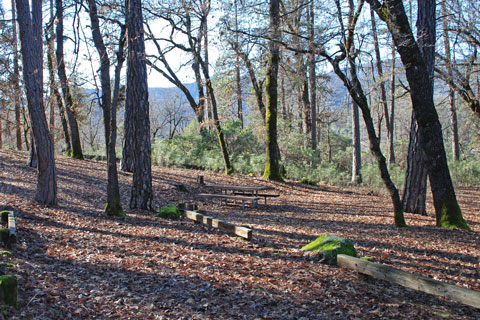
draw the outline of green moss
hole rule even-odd
[[[8,268],[13,268],[16,266],[13,264],[4,262],[0,262],[0,266],[4,266]]]
[[[371,262],[375,262],[375,259],[371,257],[365,256],[366,257],[362,257],[359,259]]]
[[[407,224],[405,220],[403,211],[399,211],[394,213],[394,222],[396,227],[407,227]]]
[[[109,216],[115,216],[120,218],[124,218],[126,217],[126,213],[124,212],[120,203],[120,199],[116,199],[115,202],[116,202],[115,205],[111,206],[107,201],[107,204],[105,205],[104,212]]]
[[[437,226],[447,229],[458,229],[471,230],[464,219],[460,208],[456,200],[453,196],[446,199],[439,205],[440,209],[436,207],[436,218]]]
[[[311,179],[307,177],[302,177],[300,180],[301,183],[309,185],[316,186],[317,184],[317,182],[312,179]]]
[[[16,308],[18,307],[17,298],[18,300],[17,285],[18,281],[15,275],[4,275],[0,277],[0,301],[5,304],[8,305],[12,306]]]
[[[323,234],[316,239],[303,247],[302,246],[302,250],[307,251],[316,251],[323,256],[323,261],[328,264],[336,265],[337,261],[337,254],[343,254],[355,257],[358,255],[351,241],[347,239],[327,234]]]
[[[159,217],[172,220],[176,220],[180,219],[181,215],[181,213],[179,209],[174,205],[167,205],[161,209],[157,215]]]
[[[4,250],[5,251],[1,251],[0,254],[0,255],[7,256],[12,256],[12,253],[10,251]]]

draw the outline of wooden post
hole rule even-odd
[[[197,183],[199,183],[201,185],[205,185],[204,181],[204,177],[202,175],[198,175],[197,178]]]

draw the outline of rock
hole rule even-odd
[[[327,264],[333,265],[337,264],[337,254],[343,254],[355,257],[357,256],[356,250],[350,240],[343,238],[327,234],[323,234],[317,238],[317,239],[306,245],[301,250],[314,252],[316,255],[320,255],[322,257],[321,261]]]
[[[180,219],[181,215],[180,210],[174,205],[167,205],[161,209],[157,215],[159,217],[167,219],[176,220]]]

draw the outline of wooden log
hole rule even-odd
[[[8,247],[11,247],[11,245],[16,243],[16,238],[17,240],[16,233],[16,227],[14,215],[13,211],[8,214],[8,224],[9,234]]]
[[[249,228],[237,226],[233,224],[205,215],[193,211],[187,210],[182,210],[185,217],[194,221],[202,223],[211,226],[211,227],[224,230],[251,241],[252,235],[252,230]]]
[[[340,267],[352,269],[362,274],[368,275],[378,279],[389,281],[413,289],[459,302],[476,308],[480,308],[480,292],[464,288],[429,278],[412,274],[408,272],[404,271],[380,264],[341,254],[337,256],[337,262]]]

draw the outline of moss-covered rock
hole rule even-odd
[[[0,252],[0,255],[7,256],[12,256],[12,252],[5,250],[4,250]]]
[[[179,209],[174,205],[168,205],[160,209],[159,213],[156,215],[159,217],[167,219],[176,220],[180,219],[181,215],[181,213]]]
[[[347,239],[327,234],[323,234],[317,238],[317,239],[306,245],[301,250],[314,252],[316,254],[321,256],[323,262],[327,264],[333,265],[337,264],[337,254],[343,254],[355,257],[358,255],[351,241]]]
[[[2,275],[0,278],[0,303],[12,306],[16,308],[18,307],[18,300],[17,277],[13,275]]]

